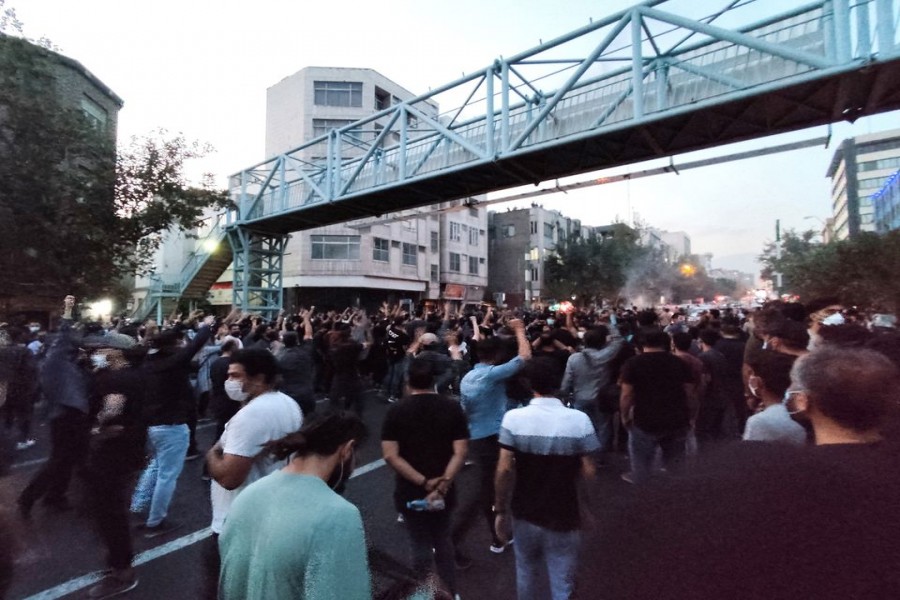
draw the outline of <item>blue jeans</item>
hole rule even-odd
[[[576,400],[573,403],[574,408],[586,414],[590,419],[598,436],[600,444],[600,450],[601,457],[612,449],[613,433],[613,422],[615,413],[604,412],[599,410],[596,399],[586,400]]]
[[[553,600],[570,600],[573,593],[581,535],[580,530],[566,531],[556,531],[544,528],[521,519],[513,519],[513,530],[518,600],[542,600],[549,597]]]
[[[389,396],[394,397],[398,397],[402,396],[402,388],[406,371],[406,361],[404,357],[394,362],[388,361],[388,371],[383,384],[385,389]]]
[[[631,466],[632,479],[635,484],[642,483],[648,480],[652,473],[657,447],[661,448],[664,465],[669,472],[675,472],[680,468],[685,456],[686,442],[688,430],[684,429],[662,434],[651,434],[634,426],[630,428],[628,448]]]
[[[165,518],[174,493],[178,478],[182,470],[189,441],[189,427],[185,424],[152,426],[148,428],[148,452],[153,457],[141,476],[132,497],[131,508],[132,512],[139,512],[149,507],[149,514],[145,525],[151,527],[156,526]]]

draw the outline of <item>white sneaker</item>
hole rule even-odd
[[[16,450],[26,450],[32,447],[36,444],[36,439],[27,439],[26,441],[20,442],[16,444]]]

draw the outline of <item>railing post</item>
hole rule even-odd
[[[664,59],[657,61],[655,70],[657,82],[657,110],[662,110],[668,107],[668,78],[669,66]]]
[[[501,124],[501,152],[506,153],[509,147],[510,141],[510,104],[509,65],[504,59],[501,63]]]
[[[406,108],[406,104],[402,104],[399,108],[401,112],[400,117],[400,137],[398,158],[399,162],[398,169],[399,167],[398,175],[399,181],[405,181],[407,173],[407,155],[408,133],[408,122],[409,114]]]
[[[849,62],[852,58],[852,48],[849,0],[832,0],[833,12],[833,21],[836,58],[838,62],[843,63]]]
[[[892,11],[893,5],[893,0],[876,0],[876,26],[878,37],[878,53],[883,55],[893,51],[895,44],[895,35],[893,23],[893,15]]]
[[[633,111],[633,115],[635,120],[642,118],[644,114],[643,97],[643,69],[642,46],[642,15],[639,8],[635,8],[631,13],[632,60],[632,75],[633,83],[632,87]]]
[[[485,147],[488,155],[495,157],[494,122],[494,65],[485,70],[486,98]]]
[[[284,155],[281,155],[278,160],[280,182],[279,183],[280,209],[282,212],[286,210],[287,206],[287,192],[285,180],[286,176],[285,165],[286,159]]]

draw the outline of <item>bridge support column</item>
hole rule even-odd
[[[282,308],[283,255],[289,235],[265,234],[240,227],[229,229],[228,238],[233,254],[233,307],[237,309],[262,313],[266,318],[274,319]]]

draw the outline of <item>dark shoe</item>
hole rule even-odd
[[[169,520],[164,520],[154,526],[146,525],[142,528],[144,532],[144,537],[147,539],[152,539],[170,532],[181,527],[182,523]]]
[[[136,588],[138,581],[133,573],[129,576],[115,574],[115,572],[111,571],[88,591],[88,598],[95,599],[110,598],[127,592]]]
[[[495,539],[492,543],[490,547],[490,552],[497,554],[501,554],[505,551],[508,546],[512,545],[514,540],[510,539],[508,542],[504,543],[499,541],[500,540]]]
[[[191,461],[195,460],[201,456],[200,452],[196,449],[189,449],[186,454],[185,461]]]

